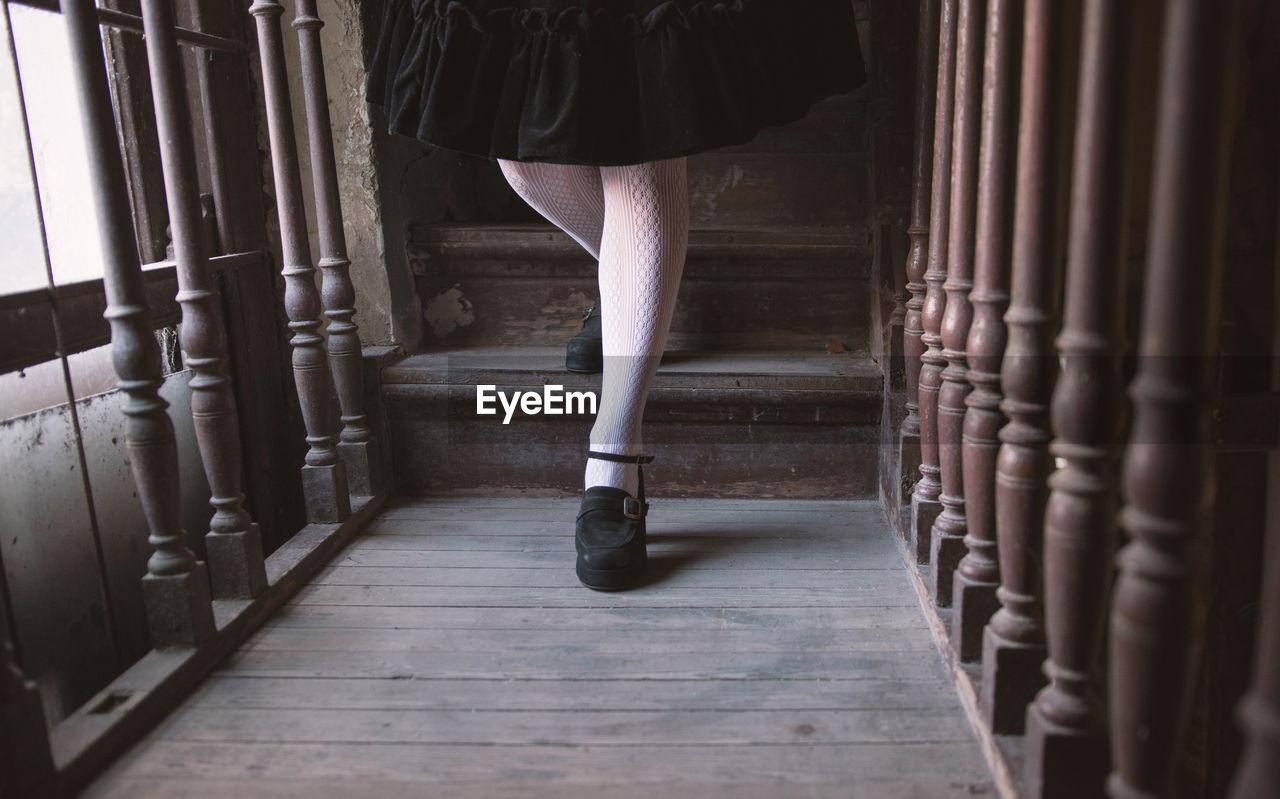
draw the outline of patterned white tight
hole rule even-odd
[[[685,157],[628,166],[603,167],[499,161],[503,173],[516,192],[537,211],[576,240],[598,260],[604,363],[599,410],[590,434],[591,449],[627,455],[643,454],[641,424],[645,403],[666,342],[686,255],[689,212]],[[599,485],[619,487],[634,495],[638,491],[636,466],[591,458],[587,460],[583,488]]]

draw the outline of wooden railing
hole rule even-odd
[[[903,531],[909,556],[949,641],[957,681],[967,681],[1005,791],[1028,797],[1171,797],[1193,692],[1194,661],[1203,645],[1206,599],[1194,575],[1210,531],[1215,451],[1213,429],[1226,192],[1243,2],[1168,0],[1148,66],[1132,43],[1135,27],[1155,24],[1125,0],[992,0],[921,0],[916,139],[933,139],[934,150],[916,146],[905,339],[911,385],[899,449],[900,477],[915,486]],[[1230,792],[1233,799],[1280,795],[1280,646],[1275,605],[1280,599],[1280,543],[1272,529],[1254,687],[1240,711],[1248,743]],[[1134,153],[1154,151],[1137,345],[1127,352],[1130,198],[1134,192]],[[1131,95],[1143,71],[1158,76],[1153,131],[1141,142]],[[994,735],[1014,736],[1021,758],[1006,758]]]
[[[206,102],[215,101],[218,79],[203,56],[194,82],[184,75],[180,46],[219,50],[243,49],[242,42],[176,25],[172,0],[141,0],[141,16],[97,8],[93,0],[31,3],[61,13],[70,37],[105,257],[102,285],[119,388],[127,395],[125,445],[146,523],[151,555],[141,582],[152,651],[81,709],[48,729],[34,685],[24,678],[8,645],[0,649],[0,796],[39,796],[69,794],[155,720],[307,578],[385,498],[387,481],[377,440],[364,405],[364,361],[354,319],[355,296],[343,235],[338,180],[322,64],[315,2],[299,1],[296,16],[321,245],[322,288],[317,291],[306,226],[278,3],[257,1],[247,10],[256,17],[284,255],[285,306],[292,335],[294,374],[308,447],[300,475],[310,524],[266,559],[259,529],[244,505],[241,428],[229,364],[228,332],[209,252],[188,86],[199,85]],[[214,512],[204,541],[208,562],[200,561],[187,545],[179,507],[178,452],[169,408],[160,395],[162,369],[150,305],[156,290],[141,268],[100,23],[143,30],[173,247],[177,302],[181,307],[181,343],[192,378],[191,412]],[[228,175],[219,167],[227,157],[211,127],[209,139],[215,198]],[[234,203],[224,203],[219,221],[230,240],[237,227]],[[333,393],[341,409],[339,429],[330,410]],[[192,7],[199,28],[203,4]]]

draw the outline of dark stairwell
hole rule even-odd
[[[57,410],[94,408],[67,451],[114,427],[89,427],[115,407],[115,477],[129,467],[141,495],[119,539],[83,531],[74,581],[43,576],[65,563],[28,554],[60,550],[28,524],[1,539],[0,795],[26,797],[735,796],[1272,797],[1278,648],[1270,618],[1280,575],[1263,535],[1276,521],[1275,235],[1276,13],[1250,0],[1081,4],[1098,17],[1077,36],[1081,7],[1044,0],[856,0],[870,84],[746,145],[690,158],[693,233],[672,335],[646,414],[651,570],[640,589],[607,595],[577,584],[571,540],[590,416],[517,415],[477,416],[476,390],[594,389],[600,379],[564,371],[564,346],[595,296],[594,262],[511,194],[494,164],[386,137],[365,118],[358,20],[377,3],[307,2],[181,0],[175,26],[158,0],[102,8],[67,1],[80,67],[106,54],[110,84],[88,92],[93,175],[109,237],[101,278],[3,298],[0,325],[30,347],[5,350],[4,366],[63,360],[73,348],[111,343],[122,390]],[[57,671],[86,660],[57,636],[83,629],[97,648],[116,621],[77,628],[71,610],[88,590],[113,599],[130,638],[118,667]],[[205,468],[220,508],[245,507],[232,522],[175,489]],[[1102,115],[1108,102],[1074,104],[1075,76],[1105,98],[1129,97],[1131,130]],[[161,363],[152,332],[181,319],[185,360]],[[941,474],[941,501],[913,496],[922,460]],[[147,127],[156,118],[207,135],[190,146]],[[1097,170],[1131,145],[1161,157]],[[240,417],[199,410],[233,389]],[[1120,407],[1141,433],[1092,424]],[[1101,175],[1067,207],[1073,173]],[[935,377],[946,425],[923,403]],[[1043,245],[998,253],[1005,233]],[[148,72],[145,55],[191,53]],[[364,352],[343,324],[355,309]],[[91,460],[82,491],[103,491]],[[1202,149],[1156,146],[1190,135]],[[1041,370],[1069,356],[1088,368]],[[1062,394],[1051,430],[1047,390]],[[44,474],[9,470],[12,486]],[[1203,225],[1174,224],[1179,208]],[[298,40],[313,69],[297,69]]]

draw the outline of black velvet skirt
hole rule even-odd
[[[680,156],[750,141],[761,129],[802,119],[817,100],[859,88],[867,79],[850,0],[534,0],[520,4],[507,0],[387,0],[368,82],[369,101],[384,108],[392,131],[441,147],[493,158],[573,164],[624,165]]]

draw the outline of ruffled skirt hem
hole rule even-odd
[[[575,164],[620,165],[671,158],[750,141],[761,129],[802,119],[816,101],[859,88],[866,79],[850,0],[773,0],[532,3],[519,7],[492,0],[388,0],[368,83],[368,99],[386,110],[390,130],[441,147],[493,158]]]

